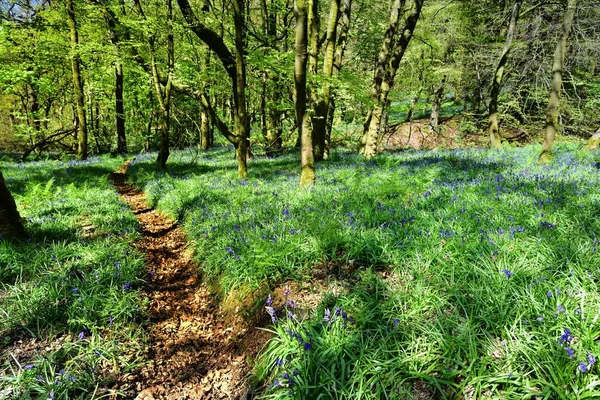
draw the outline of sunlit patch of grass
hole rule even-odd
[[[202,155],[195,162],[185,153],[177,153],[169,170],[157,172],[151,160],[140,159],[131,168],[131,177],[146,193],[151,202],[183,223],[206,276],[225,292],[237,287],[277,286],[291,279],[310,283],[324,265],[330,265],[326,279],[342,279],[349,290],[324,296],[324,303],[303,319],[296,315],[287,320],[285,309],[274,310],[280,319],[273,327],[274,337],[256,365],[257,382],[265,398],[409,398],[426,395],[436,398],[593,398],[600,383],[595,358],[600,355],[600,295],[598,291],[600,226],[600,176],[594,166],[595,155],[579,151],[572,145],[558,146],[554,164],[537,166],[538,146],[500,151],[470,150],[389,153],[368,161],[340,149],[317,167],[317,185],[312,191],[298,191],[298,154],[288,154],[276,159],[257,158],[249,163],[250,179],[239,181],[230,149],[216,149]],[[349,319],[332,326],[323,320],[326,307],[330,312],[343,307]],[[572,336],[561,342],[567,328]],[[310,340],[311,350],[303,347]]]
[[[132,246],[138,226],[135,216],[121,200],[109,180],[109,175],[125,160],[121,157],[94,159],[84,162],[64,162],[4,163],[0,166],[17,203],[30,237],[22,242],[0,239],[0,332],[2,346],[12,349],[16,340],[37,339],[33,350],[27,355],[13,355],[11,350],[3,353],[0,386],[12,398],[47,397],[62,398],[73,397],[100,398],[105,387],[115,381],[119,374],[139,362],[142,330],[138,328],[144,305],[136,290],[144,274],[143,261]]]

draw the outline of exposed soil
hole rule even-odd
[[[142,292],[149,300],[148,346],[146,352],[146,363],[131,374],[122,377],[115,388],[129,398],[144,399],[241,399],[252,397],[247,379],[250,368],[241,350],[244,346],[239,337],[248,330],[238,324],[227,324],[228,319],[206,284],[202,282],[198,268],[186,247],[186,238],[181,228],[174,222],[149,207],[145,201],[143,194],[126,183],[125,178],[127,163],[111,177],[121,197],[131,206],[139,221],[142,235],[135,245],[140,252],[146,256],[148,268],[148,283]]]
[[[442,118],[437,131],[431,131],[429,128],[429,119],[422,119],[396,124],[391,124],[388,128],[383,144],[385,148],[390,150],[407,148],[420,149],[429,149],[442,148],[451,149],[469,147],[487,147],[489,143],[488,135],[475,132],[469,133],[461,132],[460,127],[460,116],[456,117]],[[501,132],[502,140],[510,143],[527,144],[532,142],[530,135],[522,129],[513,127],[502,127]]]

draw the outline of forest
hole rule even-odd
[[[591,0],[0,0],[0,399],[588,399],[598,398],[600,342],[600,219],[600,3]]]

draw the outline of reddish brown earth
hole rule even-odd
[[[186,247],[186,238],[181,228],[161,214],[149,208],[142,193],[127,184],[125,180],[127,164],[113,174],[113,182],[122,197],[133,210],[139,221],[142,235],[135,245],[140,252],[145,255],[148,267],[149,278],[143,293],[148,299],[149,324],[147,328],[148,342],[145,357],[147,362],[131,374],[122,377],[115,388],[129,398],[144,399],[240,399],[252,397],[247,379],[250,368],[242,351],[243,345],[240,334],[247,330],[231,318],[227,318],[207,286],[201,279],[198,268]]]

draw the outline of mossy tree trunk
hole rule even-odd
[[[562,77],[567,47],[567,42],[569,37],[573,22],[575,11],[577,4],[577,0],[568,0],[567,7],[565,11],[560,37],[555,50],[552,73],[552,80],[549,95],[548,107],[546,119],[545,137],[539,157],[539,164],[547,163],[552,160],[553,150],[553,146],[559,124],[559,117],[560,95],[562,84]]]
[[[174,37],[172,29],[172,22],[173,16],[171,0],[167,0],[167,59],[167,82],[163,89],[159,75],[156,61],[154,55],[154,38],[151,42],[151,61],[152,71],[156,94],[159,103],[160,111],[159,125],[160,137],[160,141],[159,150],[156,162],[159,168],[165,168],[170,152],[169,131],[171,103],[173,82],[174,58]]]
[[[13,197],[7,187],[1,171],[0,172],[0,235],[8,237],[16,237],[20,238],[24,237],[26,233],[23,225]]]
[[[362,146],[361,153],[367,158],[372,158],[377,153],[380,140],[380,134],[385,131],[386,117],[390,91],[393,87],[396,73],[400,63],[411,39],[420,15],[424,0],[409,0],[408,7],[405,0],[396,0],[393,5],[389,24],[380,50],[371,92],[372,105],[364,126],[364,132],[361,142]],[[403,27],[401,22],[405,9],[409,11]]]
[[[441,109],[441,103],[443,98],[444,92],[444,87],[446,79],[446,76],[444,76],[438,88],[434,92],[431,115],[430,114],[429,130],[434,132],[438,132],[439,120]]]
[[[294,11],[296,16],[295,39],[295,60],[294,71],[295,93],[295,104],[296,122],[298,127],[301,144],[301,166],[300,187],[304,188],[314,186],[315,176],[314,158],[312,144],[312,133],[310,117],[307,107],[307,89],[306,91],[308,53],[307,54],[308,34],[308,5],[306,0],[295,0],[294,5]],[[310,4],[312,0],[307,0]]]
[[[505,43],[496,68],[490,92],[490,98],[488,110],[488,132],[490,139],[490,147],[496,149],[501,148],[501,140],[498,121],[498,100],[505,68],[512,45],[515,34],[520,11],[523,0],[516,0],[513,7],[506,37]]]
[[[81,75],[81,59],[79,53],[79,35],[76,21],[74,0],[65,0],[67,15],[67,21],[70,32],[71,58],[73,86],[76,106],[77,138],[78,143],[77,152],[78,158],[82,160],[87,159],[88,153],[87,140],[88,142],[87,131],[87,125],[85,115],[85,106],[83,86],[83,81]]]
[[[313,148],[315,160],[319,161],[324,158],[326,143],[326,122],[330,104],[332,91],[330,79],[333,73],[333,67],[336,48],[337,28],[339,18],[340,4],[340,0],[331,0],[326,33],[325,48],[322,73],[324,78],[321,90],[315,94],[316,101],[314,105],[314,114],[312,119],[313,127]]]

